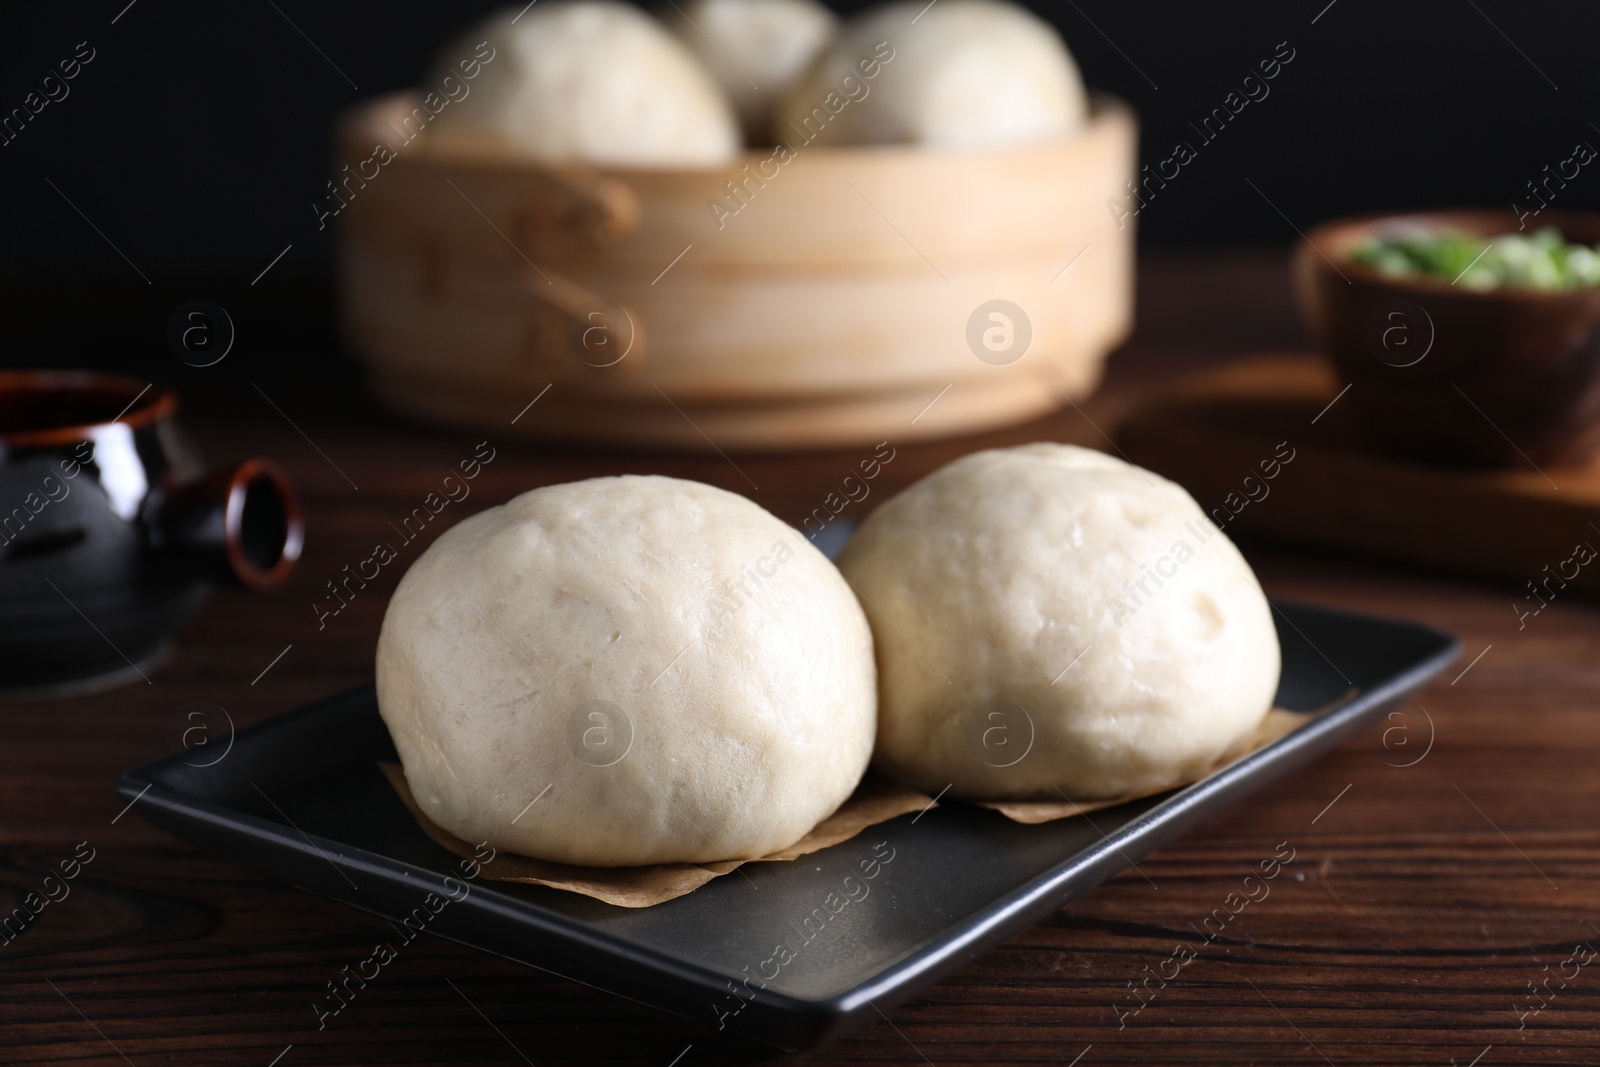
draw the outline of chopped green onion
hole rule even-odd
[[[1490,238],[1448,229],[1419,229],[1372,238],[1351,253],[1351,259],[1370,266],[1385,276],[1399,278],[1428,277],[1442,279],[1469,290],[1482,291],[1511,286],[1557,291],[1600,286],[1600,247],[1566,243],[1556,228],[1543,228],[1530,235],[1506,234]]]

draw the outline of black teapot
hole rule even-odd
[[[233,467],[206,471],[174,423],[178,397],[168,389],[125,378],[85,371],[0,371],[0,697],[33,697],[90,691],[145,680],[171,638],[202,602],[210,585],[225,583],[265,592],[283,583],[301,552],[304,527],[298,498],[284,469],[269,459],[251,459]]]

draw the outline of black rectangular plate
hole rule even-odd
[[[462,898],[438,911],[428,930],[650,1005],[791,1049],[821,1045],[898,1002],[1117,873],[1129,863],[1318,756],[1402,702],[1455,658],[1460,646],[1451,636],[1416,624],[1281,603],[1275,611],[1284,661],[1277,706],[1304,711],[1334,706],[1287,736],[1187,788],[1076,819],[1025,827],[991,811],[957,803],[878,825],[856,838],[793,862],[748,864],[684,897],[645,909],[627,909],[544,887],[475,881],[463,892],[458,859],[425,836],[376,767],[397,758],[368,685],[239,732],[225,758],[201,768],[196,753],[178,752],[129,772],[115,787],[143,816],[182,839],[321,894],[391,918],[410,914],[430,891]]]

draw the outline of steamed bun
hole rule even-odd
[[[870,608],[880,670],[880,720],[875,762],[913,787],[970,799],[1089,799],[1121,796],[1198,776],[1253,732],[1274,699],[1281,664],[1271,609],[1246,562],[1182,487],[1099,452],[1052,443],[968,454],[884,503],[864,522],[838,562]]]
[[[755,144],[770,136],[772,111],[832,38],[838,21],[832,12],[815,0],[689,0],[661,12],[668,26],[710,71],[737,111],[748,141]]]
[[[571,0],[503,10],[462,37],[442,55],[446,66],[459,56],[471,55],[477,42],[487,39],[495,51],[464,98],[441,110],[428,135],[433,147],[465,143],[496,143],[532,158],[553,162],[572,160],[627,166],[704,166],[726,162],[741,144],[733,111],[712,78],[678,40],[647,15],[626,4],[607,0]]]
[[[850,796],[868,763],[875,729],[875,675],[870,630],[855,597],[833,565],[793,529],[745,498],[704,484],[630,475],[538,488],[465,520],[442,535],[407,571],[387,609],[377,649],[377,697],[416,801],[430,819],[465,840],[554,861],[604,867],[756,858],[792,845]]]
[[[1087,112],[1085,90],[1076,65],[1054,29],[1021,7],[998,0],[943,0],[925,8],[925,0],[912,0],[883,7],[847,24],[835,43],[785,99],[777,115],[781,132],[827,143],[917,143],[953,147],[991,146],[1069,136],[1080,128]],[[887,42],[891,57],[862,96],[859,64]],[[851,101],[835,113],[825,103],[831,94]]]

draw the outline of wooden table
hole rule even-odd
[[[1599,726],[1591,699],[1600,683],[1600,616],[1579,600],[1558,601],[1519,632],[1510,588],[1251,544],[1247,551],[1270,594],[1419,619],[1461,636],[1464,659],[1399,717],[1157,854],[1022,934],[845,1041],[796,1062],[970,1063],[1483,1064],[1596,1062],[1600,974],[1569,962],[1578,943],[1600,944]],[[173,749],[194,700],[221,704],[241,727],[365,680],[394,570],[319,633],[311,604],[326,579],[357,559],[481,437],[402,426],[370,408],[349,374],[240,353],[236,381],[153,369],[184,384],[189,422],[214,458],[271,453],[294,470],[309,504],[309,548],[289,589],[272,597],[217,593],[149,684],[58,702],[0,705],[0,908],[8,911],[63,859],[95,857],[24,934],[0,946],[0,1062],[260,1065],[611,1062],[688,1067],[769,1055],[692,1024],[438,938],[420,939],[329,1028],[319,1033],[311,1004],[327,979],[383,935],[382,921],[200,854],[145,823],[109,790],[119,772]],[[1138,390],[1183,368],[1300,342],[1279,256],[1147,261],[1142,272],[1139,336],[1112,360],[1111,380],[1095,401],[1018,430],[933,446],[901,448],[866,504],[974,447],[1047,438],[1094,445]],[[656,457],[531,447],[507,441],[472,489],[475,508],[542,484],[623,471],[672,473],[742,491],[790,521],[812,509],[858,458],[848,452],[782,458]],[[1132,987],[1284,841],[1295,857],[1272,889],[1135,1015]],[[257,397],[247,380],[271,393],[327,458]],[[471,510],[450,508],[427,536]]]

